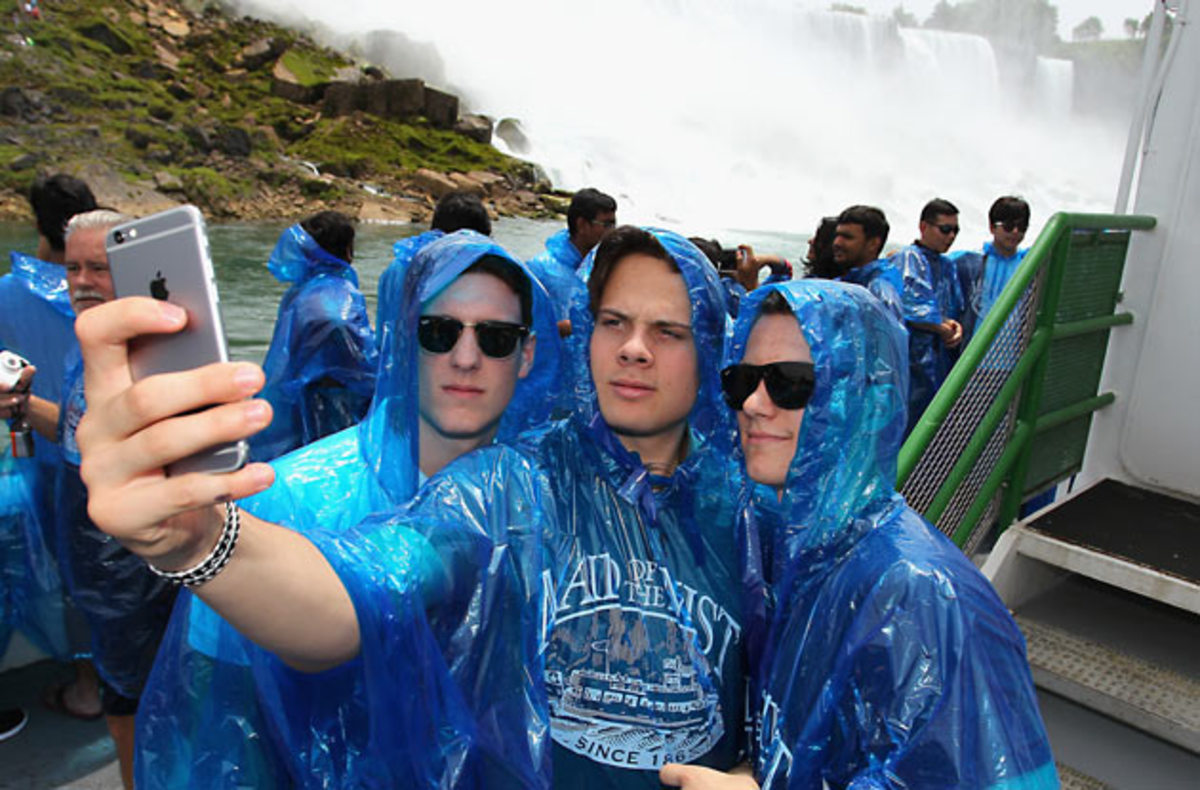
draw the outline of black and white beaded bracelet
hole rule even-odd
[[[217,543],[209,554],[201,561],[193,567],[178,571],[164,571],[150,564],[147,565],[153,573],[171,582],[187,587],[195,587],[210,581],[222,571],[232,557],[238,538],[240,527],[239,509],[232,503],[226,503],[224,525]]]

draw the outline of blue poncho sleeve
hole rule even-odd
[[[928,331],[916,329],[912,324],[938,324],[948,319],[959,320],[962,316],[961,291],[951,262],[943,256],[923,250],[915,245],[910,245],[899,252],[892,260],[902,275],[904,319],[910,331],[909,344],[910,387],[908,411],[908,431],[914,426],[938,390],[952,366],[957,352],[946,348],[941,337]]]
[[[345,584],[359,619],[361,655],[355,660],[322,675],[306,675],[287,668],[272,656],[255,650],[253,666],[268,718],[285,754],[298,754],[301,765],[317,767],[329,786],[452,787],[544,787],[549,785],[549,744],[538,645],[541,627],[541,509],[535,476],[526,461],[513,451],[497,446],[466,455],[431,479],[414,501],[394,515],[375,517],[344,533],[315,533],[311,536]]]
[[[902,284],[902,298],[904,321],[912,323],[922,323],[937,324],[943,321],[942,310],[938,300],[938,291],[934,272],[928,260],[913,244],[896,253],[891,260],[900,273]]]

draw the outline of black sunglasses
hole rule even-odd
[[[934,225],[941,233],[946,235],[957,234],[960,230],[959,225],[945,224]]]
[[[999,221],[992,224],[996,228],[1001,228],[1007,232],[1026,232],[1029,226],[1025,223],[1014,222],[1008,221]]]
[[[726,402],[734,411],[740,411],[748,397],[759,387],[759,382],[765,380],[767,392],[771,399],[779,408],[791,410],[802,409],[807,405],[815,386],[815,370],[812,362],[786,361],[761,365],[739,364],[730,366],[721,371],[721,383]]]
[[[486,321],[467,323],[451,317],[431,315],[419,317],[417,332],[418,344],[427,352],[438,354],[447,353],[453,349],[465,328],[469,327],[474,329],[478,345],[482,353],[491,358],[500,359],[510,356],[516,349],[518,345],[529,333],[528,326],[502,321]]]

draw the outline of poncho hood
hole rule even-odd
[[[358,282],[357,275],[350,263],[333,255],[320,246],[300,224],[295,224],[284,231],[271,254],[266,267],[281,282],[299,284],[320,274],[328,274],[350,280],[357,288]]]
[[[525,264],[488,237],[471,230],[460,230],[424,244],[413,257],[402,278],[393,278],[386,285],[397,292],[379,293],[380,302],[396,306],[389,314],[379,316],[380,358],[374,399],[367,419],[359,425],[361,454],[394,502],[407,501],[416,491],[418,479],[418,398],[416,326],[423,307],[479,259],[490,254],[506,260],[529,278],[532,287],[533,333],[538,340],[531,373],[519,380],[512,399],[501,420],[497,438],[503,441],[548,419],[552,400],[546,396],[561,386],[562,346],[557,330],[555,310],[547,293]]]
[[[863,288],[833,281],[806,280],[761,287],[744,299],[726,359],[728,364],[740,363],[763,300],[772,291],[784,295],[811,349],[816,378],[815,389],[805,411],[795,454],[787,475],[780,513],[785,526],[777,538],[776,562],[783,562],[801,552],[821,548],[843,550],[868,528],[880,511],[897,499],[894,487],[897,454],[904,436],[908,374],[906,337],[898,321]]]

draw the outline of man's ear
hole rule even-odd
[[[537,338],[535,334],[530,334],[528,338],[522,344],[520,365],[518,373],[518,379],[525,378],[531,371],[534,359]]]

